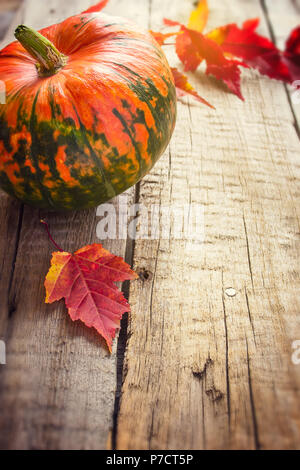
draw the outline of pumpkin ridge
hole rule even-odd
[[[79,29],[77,31],[78,33],[88,24],[96,19],[97,18],[93,17],[89,19],[85,22],[81,22],[83,23],[80,25],[79,24],[75,25],[74,24],[74,28],[78,27]]]
[[[85,128],[81,120],[76,107],[74,103],[72,101],[72,105],[77,117],[79,124],[82,136],[86,144],[90,151],[90,153],[101,176],[107,190],[107,195],[108,193],[109,198],[113,198],[116,194],[114,189],[111,183],[107,179],[101,158],[99,158],[95,152],[86,136],[85,129]],[[68,87],[68,89],[71,94],[71,91]]]
[[[38,90],[33,101],[31,113],[29,123],[29,130],[31,134],[31,144],[30,153],[29,157],[36,171],[36,178],[40,191],[43,196],[49,203],[53,208],[55,205],[50,192],[42,182],[43,178],[42,172],[41,172],[38,160],[38,156],[36,150],[36,134],[35,129],[37,122],[35,111],[38,98],[40,90]]]
[[[139,165],[139,174],[140,178],[142,176],[142,172],[143,160],[139,149],[133,137],[130,129],[125,120],[117,108],[113,108],[112,112],[116,117],[122,123],[123,127],[123,132],[125,132],[129,137],[135,150],[137,159],[138,159]]]

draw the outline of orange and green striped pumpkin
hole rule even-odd
[[[84,13],[37,32],[24,26],[18,27],[15,34],[18,41],[11,43],[0,52],[0,78],[6,85],[6,104],[0,104],[0,187],[9,194],[32,206],[52,210],[69,210],[93,207],[110,199],[136,183],[149,171],[168,145],[173,131],[176,117],[176,94],[171,71],[162,50],[150,34],[124,19],[99,13]]]

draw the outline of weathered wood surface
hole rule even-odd
[[[169,149],[154,169],[129,196],[150,208],[151,204],[173,207],[191,202],[204,208],[205,240],[166,240],[106,241],[105,246],[117,254],[130,256],[134,249],[134,266],[149,273],[143,280],[131,284],[129,298],[132,308],[128,329],[120,409],[114,424],[112,416],[115,398],[119,391],[116,374],[117,363],[122,366],[122,340],[110,358],[95,333],[68,319],[63,305],[44,306],[43,280],[48,268],[52,249],[39,223],[37,211],[22,207],[1,193],[0,200],[1,237],[0,242],[0,339],[7,341],[7,366],[0,366],[0,448],[95,449],[113,445],[120,449],[211,448],[300,448],[300,366],[293,365],[291,343],[300,338],[299,257],[299,190],[300,172],[299,143],[288,96],[282,84],[249,72],[243,74],[244,103],[224,91],[224,87],[198,72],[192,80],[200,93],[217,107],[216,112],[188,100],[188,105],[179,103],[177,127]],[[105,11],[129,17],[146,27],[159,28],[164,16],[185,22],[194,1],[154,0],[111,0]],[[51,228],[59,244],[69,251],[96,240],[95,210],[76,214],[48,216]],[[280,23],[268,16],[258,0],[209,0],[211,12],[209,27],[257,16],[262,18],[261,32],[269,34],[267,19],[271,21],[278,37],[282,35]],[[18,13],[17,22],[23,21],[33,27],[41,27],[80,11],[94,1],[80,0],[69,2],[27,0]],[[230,298],[227,288],[234,288],[237,294]],[[110,431],[115,424],[115,430],[112,437]]]

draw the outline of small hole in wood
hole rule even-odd
[[[152,279],[152,273],[145,268],[140,268],[136,270],[139,277],[143,282]]]

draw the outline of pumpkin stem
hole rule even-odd
[[[14,32],[16,38],[29,53],[37,62],[36,66],[40,77],[50,76],[56,74],[67,62],[67,57],[58,51],[51,41],[46,38],[35,30],[24,25],[19,25]]]

